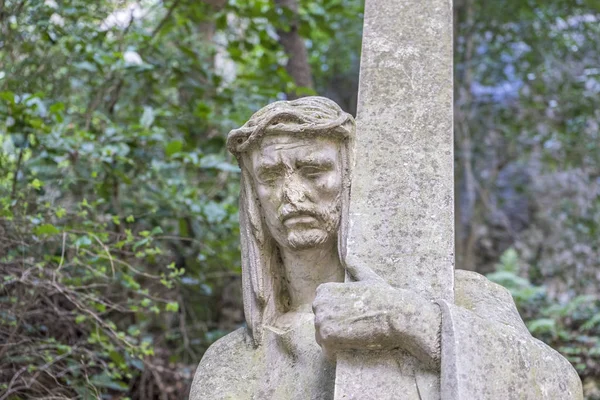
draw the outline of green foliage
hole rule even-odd
[[[489,279],[508,288],[512,293],[520,312],[524,319],[532,335],[542,340],[565,355],[575,367],[582,378],[596,378],[600,372],[600,299],[596,296],[578,296],[563,302],[552,299],[549,295],[546,288],[532,284],[529,279],[519,276],[521,262],[517,252],[510,247],[503,255],[495,273],[488,274]]]
[[[508,248],[503,254],[495,272],[487,275],[490,280],[507,288],[515,299],[518,304],[532,302],[544,295],[544,289],[533,285],[528,279],[523,278],[518,275],[519,269],[519,260],[518,253],[512,248]]]
[[[598,67],[600,60],[597,43],[600,16],[597,1],[527,0],[510,0],[502,2],[455,1],[455,122],[458,222],[457,227],[457,266],[488,273],[501,261],[489,278],[510,289],[532,333],[566,354],[583,377],[586,398],[600,398],[597,330],[593,327],[599,317],[598,261],[600,257],[600,161],[597,99],[600,93]]]
[[[128,2],[71,0],[7,1],[0,8],[0,241],[0,384],[11,399],[45,396],[67,398],[154,398],[185,399],[194,368],[208,344],[243,323],[240,295],[230,294],[240,270],[237,217],[238,167],[224,148],[226,132],[244,123],[252,111],[296,88],[285,70],[286,57],[274,32],[289,25],[290,14],[266,0],[201,2],[185,0]],[[311,61],[324,66],[314,71],[317,82],[324,82],[325,65],[336,62],[327,49],[356,57],[360,34],[359,1],[302,1],[300,12],[302,34],[309,40]],[[351,32],[354,42],[340,48],[342,31]],[[227,318],[224,306],[236,310]]]

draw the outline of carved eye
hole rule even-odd
[[[258,178],[262,183],[271,185],[276,183],[279,180],[280,174],[274,171],[261,172]]]
[[[303,176],[311,179],[315,179],[321,176],[324,172],[324,170],[320,168],[312,166],[306,166],[301,169],[301,172]]]

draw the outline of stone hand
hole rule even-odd
[[[348,283],[324,283],[318,287],[313,306],[315,316],[316,340],[329,357],[341,350],[354,349],[371,350],[402,348],[434,368],[439,368],[440,348],[441,313],[438,305],[427,300],[409,290],[396,289],[382,282],[365,281]]]

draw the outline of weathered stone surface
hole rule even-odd
[[[453,301],[454,239],[453,135],[452,2],[448,0],[401,1],[396,0],[366,1],[357,122],[357,147],[356,166],[352,186],[352,197],[346,261],[348,265],[367,265],[394,287],[408,289],[426,298]],[[410,356],[400,352],[388,355],[385,363],[375,363],[372,357],[382,360],[382,356],[364,353],[339,355],[336,384],[336,399],[359,398],[354,382],[364,382],[360,390],[361,396],[376,396],[400,375],[428,380],[431,372]],[[404,390],[388,390],[383,398],[398,399],[420,398]],[[439,398],[439,394],[431,393],[432,398]]]
[[[199,366],[191,389],[190,400],[247,400],[251,399],[314,400],[331,400],[333,396],[335,365],[325,358],[321,349],[315,341],[314,316],[308,309],[304,311],[294,320],[294,325],[285,331],[268,328],[265,332],[261,346],[254,346],[253,341],[246,328],[242,328],[219,340],[208,350]]]
[[[277,102],[258,111],[245,126],[230,133],[227,144],[239,161],[242,172],[240,207],[244,301],[247,326],[216,342],[206,353],[198,368],[190,395],[190,400],[245,399],[305,400],[364,399],[466,400],[475,399],[581,399],[581,384],[572,367],[558,353],[531,337],[520,318],[509,292],[474,273],[456,272],[456,298],[434,285],[409,287],[394,281],[396,288],[371,269],[368,259],[345,262],[355,126],[352,118],[331,101],[320,97],[311,97],[289,102]],[[427,281],[436,269],[423,266],[423,280]],[[418,277],[420,272],[407,265]],[[451,283],[446,277],[439,281]]]
[[[344,351],[366,351],[376,355],[388,350],[399,356],[415,358],[415,367],[407,365],[411,372],[403,375],[398,374],[397,359],[384,364],[375,360],[364,364],[364,368],[391,369],[381,376],[389,390],[376,397],[394,396],[401,377],[406,378],[403,387],[416,393],[439,392],[438,375],[440,352],[441,313],[438,305],[410,290],[393,288],[366,265],[345,265],[344,261],[355,128],[353,119],[330,100],[318,96],[289,102],[274,103],[257,112],[245,126],[229,133],[228,146],[238,159],[242,172],[240,215],[245,310],[248,327],[242,335],[239,331],[219,341],[207,354],[198,368],[191,399],[249,398],[266,399],[334,399],[334,357]],[[234,372],[244,380],[226,379],[227,375]],[[352,398],[367,398],[365,391],[354,393]],[[415,378],[414,368],[428,369]],[[343,283],[345,276],[351,280]]]
[[[453,294],[454,245],[453,158],[453,105],[452,2],[448,0],[372,0],[366,2],[357,122],[357,151],[351,201],[347,264],[368,265],[395,287],[410,289],[428,298],[442,298],[452,302]]]
[[[581,382],[575,370],[565,358],[547,345],[531,336],[520,317],[509,291],[476,273],[456,270],[456,304],[451,304],[441,299],[442,317],[441,399],[446,400],[458,400],[475,399],[488,400],[505,399],[509,400],[526,399],[583,399]]]
[[[191,393],[192,400],[231,399],[300,399],[329,400],[333,398],[335,362],[327,357],[315,339],[319,335],[312,307],[318,285],[330,282],[343,282],[345,274],[339,251],[345,241],[352,166],[352,153],[355,131],[354,120],[333,102],[322,97],[309,97],[290,102],[278,102],[261,109],[241,128],[230,132],[227,147],[237,156],[242,172],[240,218],[245,316],[248,327],[224,338],[211,347],[200,364]],[[323,343],[335,343],[334,336],[326,336]]]
[[[389,371],[395,371],[395,378],[383,380],[378,393],[369,392],[370,383],[363,380],[350,380],[345,399],[393,399],[496,400],[583,399],[581,383],[575,371],[561,355],[529,334],[519,315],[508,291],[474,272],[456,271],[456,304],[440,300],[442,322],[441,341],[441,368],[415,375],[410,374],[415,366],[407,364],[396,365],[388,350],[372,350],[372,356],[359,366],[368,374],[379,370],[389,378]],[[255,346],[248,328],[240,329],[217,342],[208,350],[198,368],[190,396],[190,400],[244,400],[248,399],[303,400],[330,400],[334,398],[334,364],[327,359],[315,340],[314,316],[309,308],[297,311],[293,324],[285,330],[267,327],[261,345]],[[391,329],[387,330],[389,324],[375,323],[371,328],[374,338],[386,331],[389,339],[414,317],[424,319],[431,309],[411,315],[412,300],[405,298],[406,293],[395,293],[386,289],[379,291],[372,287],[365,301],[388,301],[387,310],[392,317]],[[394,346],[384,340],[372,343],[377,346]],[[365,317],[358,304],[353,314]],[[350,289],[339,286],[340,294]],[[425,336],[436,334],[431,329]],[[370,379],[380,379],[374,374]],[[325,302],[328,295],[319,300]]]

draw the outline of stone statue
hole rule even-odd
[[[378,351],[400,349],[413,355],[435,379],[421,379],[417,373],[413,377],[414,393],[406,392],[402,399],[582,399],[581,382],[571,365],[558,353],[529,334],[508,291],[473,272],[455,271],[455,304],[442,301],[432,302],[407,289],[394,288],[380,278],[367,266],[345,265],[347,226],[354,153],[355,124],[353,118],[330,100],[320,97],[308,97],[297,100],[276,102],[260,110],[242,127],[229,133],[227,146],[238,160],[241,171],[240,220],[244,308],[247,325],[219,340],[208,349],[197,370],[190,396],[191,400],[237,399],[334,400],[336,353],[349,350]]]

